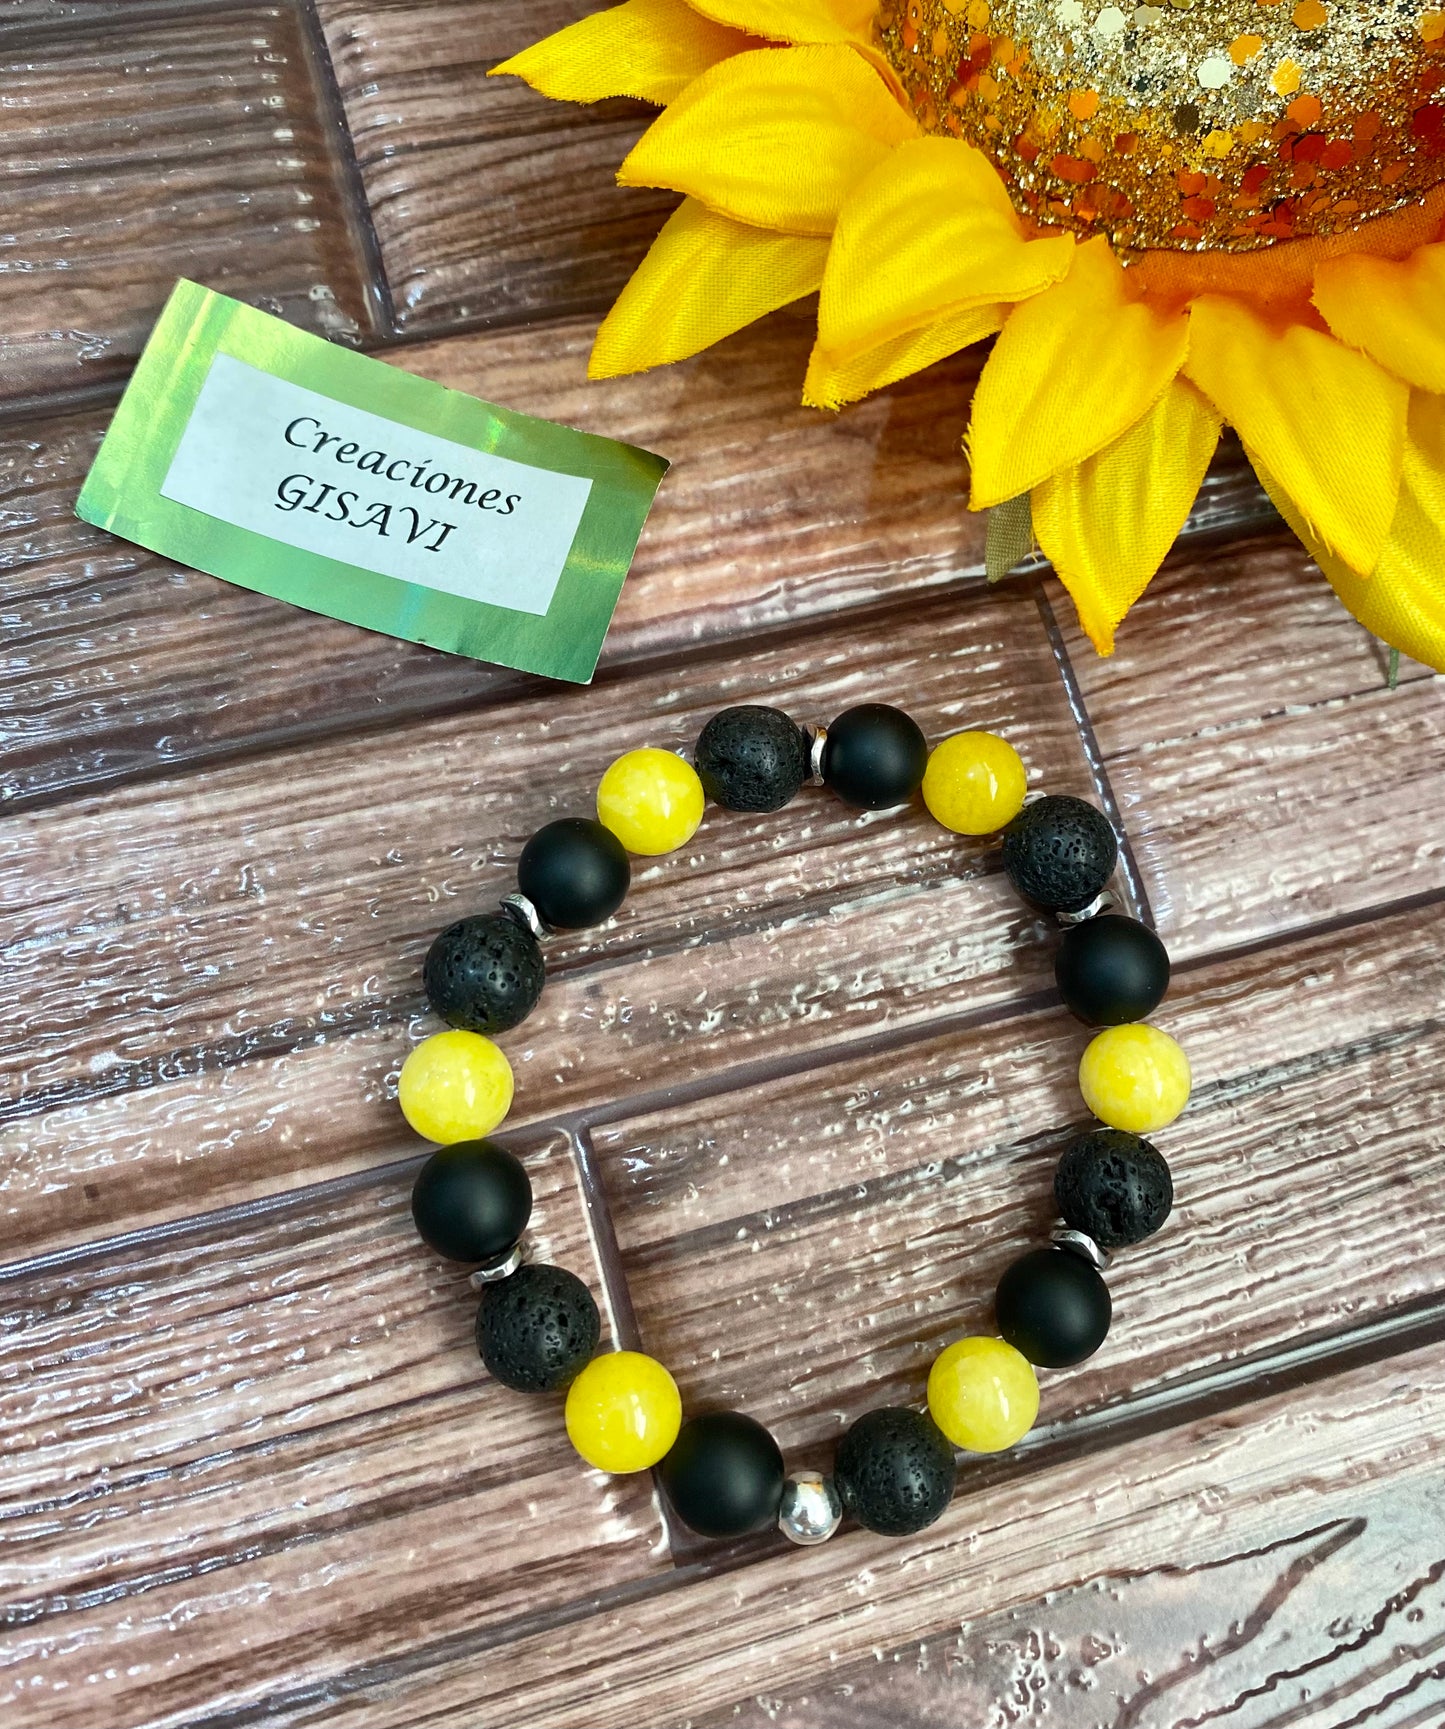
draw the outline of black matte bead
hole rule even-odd
[[[577,929],[606,921],[620,906],[630,885],[631,869],[626,849],[614,834],[598,821],[580,818],[563,818],[547,824],[527,840],[518,864],[519,891],[530,900],[544,924],[557,929]]]
[[[505,1280],[484,1287],[476,1324],[476,1343],[486,1369],[501,1383],[520,1392],[558,1391],[568,1385],[594,1355],[600,1335],[600,1320],[596,1304],[586,1285],[569,1271],[546,1264],[525,1264]]]
[[[432,943],[424,965],[424,988],[433,1010],[453,1027],[490,1035],[517,1026],[530,1013],[541,995],[545,978],[541,950],[532,933],[506,914],[487,914],[460,920],[445,928]]]
[[[829,725],[822,755],[822,775],[826,784],[847,804],[864,809],[885,809],[906,803],[920,787],[929,757],[926,738],[912,718],[899,708],[884,704],[863,704],[847,710]]]
[[[685,1421],[672,1448],[660,1463],[659,1472],[663,1489],[678,1518],[701,1536],[716,1538],[737,1537],[773,1524],[777,1516],[784,1485],[784,1461],[777,1442],[764,1426],[740,1412],[705,1413]]]
[[[479,1139],[442,1146],[426,1160],[415,1180],[410,1201],[416,1229],[428,1245],[438,1253],[453,1260],[490,1265],[503,1260],[522,1235],[531,1213],[532,1191],[526,1172],[517,1157],[489,1140]]]
[[[949,1504],[956,1480],[953,1448],[929,1416],[904,1407],[885,1407],[868,1412],[853,1423],[838,1443],[833,1477],[844,1505],[865,1528],[883,1535],[905,1535],[920,1531],[937,1520]]]
[[[718,712],[703,726],[694,751],[694,765],[707,796],[725,809],[743,812],[765,812],[780,809],[795,796],[809,775],[810,738],[780,709],[756,705],[740,705]]]
[[[1089,1358],[1102,1344],[1110,1324],[1112,1306],[1108,1288],[1100,1274],[1082,1256],[1057,1248],[1045,1248],[1029,1252],[1012,1263],[999,1282],[994,1303],[999,1334],[1034,1365],[1049,1368],[1065,1368]]]
[[[1105,1127],[1079,1137],[1063,1152],[1053,1182],[1056,1204],[1066,1224],[1089,1235],[1101,1247],[1109,1250],[1138,1243],[1162,1227],[1173,1205],[1173,1185],[1168,1163],[1151,1143],[1136,1134]]]
[[[1166,949],[1156,934],[1138,921],[1119,915],[1105,914],[1088,919],[1064,931],[1055,956],[1055,975],[1061,997],[1071,1012],[1088,1025],[1100,1027],[1118,1025],[1146,1019],[1166,994],[1171,966]]]
[[[1111,876],[1117,861],[1117,841],[1109,822],[1094,806],[1069,795],[1050,795],[1025,806],[1005,830],[1002,849],[1003,867],[1018,893],[1044,911],[1079,912],[1097,897]]]

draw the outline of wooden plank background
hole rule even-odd
[[[7,1728],[579,1729],[1282,1725],[1408,1729],[1445,1723],[1445,1043],[1442,705],[1438,680],[1408,664],[1391,692],[1381,649],[1345,616],[1226,444],[1171,562],[1099,661],[1045,571],[988,590],[958,442],[979,357],[963,356],[832,419],[797,406],[811,309],[791,309],[665,374],[587,385],[590,332],[669,207],[610,184],[646,114],[633,103],[562,109],[483,74],[502,57],[586,9],[581,0],[8,0],[0,9],[0,206],[0,953],[0,1722]],[[577,1465],[554,1407],[496,1389],[476,1364],[466,1281],[415,1242],[405,1203],[418,1148],[394,1109],[395,1071],[426,1021],[417,962],[441,922],[503,893],[523,838],[553,813],[586,811],[600,769],[631,743],[682,744],[725,702],[772,699],[813,720],[866,696],[906,703],[935,737],[966,724],[1007,731],[1039,784],[1101,800],[1123,827],[1126,891],[1167,937],[1178,966],[1166,1018],[1196,1063],[1195,1102],[1165,1136],[1180,1203],[1165,1233],[1115,1264],[1116,1327],[1098,1359],[1046,1381],[1040,1426],[1014,1454],[969,1465],[946,1519],[916,1540],[703,1546],[668,1522],[648,1479],[611,1480]],[[1000,1267],[1048,1227],[1050,1166],[1082,1111],[1071,1074],[1083,1037],[1051,999],[1047,931],[1009,894],[990,851],[909,815],[859,818],[814,791],[773,817],[710,817],[684,853],[638,870],[629,904],[605,932],[551,941],[544,1005],[507,1043],[520,1083],[509,1135],[534,1175],[538,1250],[590,1279],[610,1337],[663,1355],[691,1404],[736,1403],[773,1424],[794,1464],[823,1463],[844,1423],[879,1401],[916,1399],[937,1345],[982,1325]],[[593,688],[565,690],[323,621],[174,566],[77,522],[72,503],[146,329],[180,273],[445,382],[673,456]]]

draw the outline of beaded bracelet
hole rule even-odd
[[[1191,1073],[1180,1046],[1146,1021],[1168,988],[1169,958],[1153,930],[1113,911],[1106,885],[1117,865],[1117,839],[1103,814],[1079,798],[1028,793],[1025,765],[1005,739],[977,730],[950,736],[931,751],[912,718],[887,704],[852,707],[826,728],[803,729],[776,708],[748,705],[723,710],[704,725],[690,764],[676,752],[642,748],[612,762],[599,784],[596,821],[569,817],[546,824],[524,846],[517,887],[497,912],[458,920],[434,940],[423,973],[429,1003],[453,1029],[421,1041],[402,1066],[398,1098],[409,1124],[439,1146],[414,1181],[412,1212],[422,1239],[441,1255],[476,1266],[470,1281],[482,1295],[475,1329],[481,1360],[496,1379],[519,1392],[565,1392],[565,1426],[576,1451],[591,1465],[614,1474],[658,1467],[662,1489],[678,1518],[702,1536],[733,1539],[776,1522],[795,1544],[816,1545],[835,1533],[846,1511],[873,1532],[903,1536],[938,1519],[955,1489],[955,1450],[991,1454],[1013,1445],[1032,1427],[1040,1401],[1035,1369],[1074,1366],[1098,1350],[1110,1326],[1109,1253],[1157,1231],[1173,1206],[1171,1171],[1144,1135],[1173,1122],[1188,1101]],[[567,1270],[526,1261],[523,1239],[533,1196],[522,1163],[488,1137],[508,1113],[512,1070],[489,1036],[520,1024],[542,995],[544,933],[599,924],[618,910],[630,884],[629,853],[655,857],[685,845],[699,826],[707,797],[730,811],[765,812],[784,807],[805,784],[825,785],[855,809],[879,810],[905,804],[917,792],[942,826],[968,836],[1002,833],[1002,867],[1022,898],[1064,926],[1054,968],[1063,1004],[1096,1032],[1079,1063],[1081,1094],[1103,1127],[1076,1138],[1062,1154],[1053,1186],[1062,1225],[1005,1271],[994,1294],[998,1337],[963,1337],[944,1348],[928,1374],[926,1412],[894,1405],[866,1412],[840,1438],[831,1472],[786,1472],[778,1443],[763,1425],[736,1411],[684,1416],[676,1383],[663,1365],[639,1351],[597,1352],[601,1319],[589,1289]]]

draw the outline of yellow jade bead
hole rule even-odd
[[[407,1123],[426,1140],[447,1144],[488,1136],[505,1118],[512,1103],[514,1084],[510,1063],[498,1046],[481,1034],[455,1029],[429,1037],[414,1048],[403,1062],[398,1085],[398,1100]]]
[[[940,824],[954,832],[972,836],[990,835],[1006,827],[1021,809],[1027,789],[1026,770],[1015,748],[1001,737],[983,731],[967,731],[942,740],[930,753],[922,784],[922,796],[929,811]]]
[[[974,1453],[994,1453],[1012,1446],[1033,1426],[1039,1406],[1039,1389],[1033,1367],[1019,1351],[1002,1339],[974,1335],[949,1344],[934,1362],[928,1378],[927,1400],[933,1420],[953,1445]]]
[[[1079,1068],[1079,1085],[1088,1108],[1108,1127],[1145,1135],[1176,1120],[1189,1099],[1192,1081],[1189,1061],[1179,1044],[1165,1032],[1142,1022],[1108,1027],[1095,1036],[1084,1051]]]
[[[628,752],[614,761],[604,773],[597,793],[597,817],[631,853],[646,856],[663,855],[684,845],[696,831],[703,814],[705,794],[694,767],[672,752],[651,747]]]
[[[681,1428],[682,1406],[677,1386],[665,1366],[643,1353],[618,1351],[595,1356],[571,1384],[565,1402],[565,1424],[571,1444],[587,1463],[614,1475],[650,1469],[670,1450]]]

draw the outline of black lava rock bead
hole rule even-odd
[[[1106,1127],[1079,1137],[1063,1152],[1054,1178],[1054,1196],[1064,1223],[1090,1236],[1099,1246],[1110,1250],[1138,1243],[1157,1231],[1167,1219],[1173,1204],[1173,1183],[1168,1163],[1151,1143],[1135,1134]]]
[[[702,1413],[684,1422],[676,1441],[659,1466],[662,1487],[672,1507],[682,1521],[700,1535],[713,1538],[737,1537],[773,1524],[776,1519],[784,1487],[784,1461],[776,1440],[762,1424],[739,1412]]]
[[[1064,931],[1055,955],[1055,976],[1062,999],[1071,1012],[1088,1025],[1101,1027],[1145,1020],[1166,994],[1171,973],[1167,951],[1156,934],[1138,921],[1119,915],[1107,914],[1091,918]]]
[[[1077,912],[1094,900],[1108,881],[1117,863],[1117,841],[1109,822],[1094,806],[1069,795],[1051,795],[1025,806],[1005,830],[1002,849],[1003,866],[1017,892],[1044,911]]]
[[[694,764],[707,796],[723,808],[741,812],[767,812],[783,808],[797,793],[809,775],[810,738],[780,709],[757,705],[731,706],[712,717],[704,726],[695,746]]]
[[[861,809],[884,809],[903,804],[911,798],[921,784],[928,760],[928,744],[920,728],[904,711],[886,704],[863,704],[847,710],[829,725],[821,762],[823,780],[845,803]]]
[[[600,1335],[600,1319],[596,1304],[586,1285],[569,1271],[546,1264],[525,1264],[508,1278],[484,1288],[476,1324],[476,1341],[482,1361],[496,1380],[519,1392],[551,1392],[566,1387],[594,1355]]]
[[[843,1503],[864,1527],[881,1535],[908,1535],[935,1523],[949,1504],[955,1485],[954,1449],[929,1416],[904,1407],[885,1407],[864,1414],[844,1433],[835,1455],[834,1480]]]
[[[518,866],[518,885],[521,893],[529,899],[546,926],[561,929],[578,929],[606,921],[620,906],[630,885],[631,865],[620,839],[598,821],[580,818],[563,818],[545,825],[530,838],[523,849]]]
[[[544,967],[540,947],[530,931],[506,914],[485,914],[461,920],[445,928],[432,943],[424,964],[424,989],[432,1007],[450,1026],[489,1035],[507,1030],[521,1023],[536,1005],[544,985]]]
[[[1034,1365],[1047,1368],[1062,1368],[1077,1364],[1096,1352],[1106,1336],[1113,1311],[1108,1288],[1100,1274],[1078,1254],[1058,1248],[1043,1248],[1021,1256],[1006,1270],[996,1290],[995,1309],[999,1334]]]
[[[411,1199],[414,1222],[421,1237],[436,1252],[453,1260],[490,1265],[503,1260],[521,1237],[532,1211],[531,1184],[519,1159],[486,1138],[445,1145],[427,1158],[414,1182]]]

